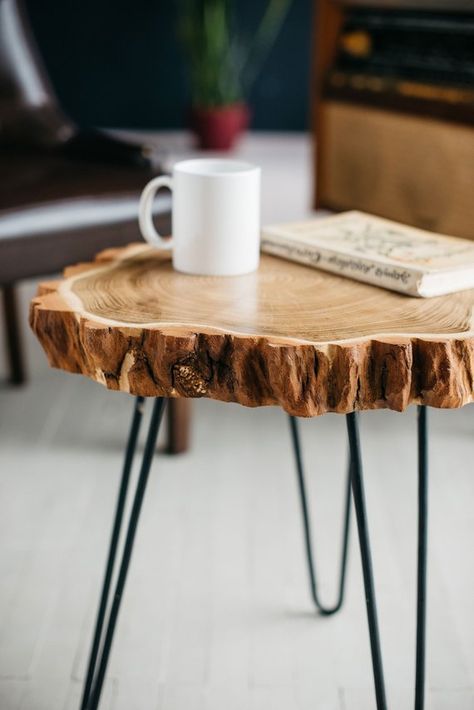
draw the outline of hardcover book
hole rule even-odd
[[[466,289],[474,288],[474,241],[428,232],[357,211],[351,211],[330,217],[286,224],[263,227],[261,245],[262,251],[344,276],[409,295],[420,297],[432,297]]]

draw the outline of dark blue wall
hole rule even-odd
[[[81,125],[119,127],[174,128],[185,126],[189,102],[185,66],[176,37],[177,0],[69,0],[26,0],[36,38],[57,92],[64,107]],[[286,130],[300,130],[308,127],[309,62],[312,0],[293,0],[293,4],[282,31],[253,89],[250,101],[253,108],[253,127],[259,129]],[[240,24],[250,34],[266,4],[266,0],[235,0]]]

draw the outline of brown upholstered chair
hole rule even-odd
[[[139,194],[146,182],[160,171],[155,159],[144,146],[118,140],[100,131],[83,131],[61,110],[31,35],[24,9],[18,0],[0,0],[0,287],[2,291],[10,381],[17,385],[24,382],[25,376],[15,295],[15,285],[23,279],[56,273],[68,264],[90,259],[101,249],[140,240],[137,217]],[[175,400],[169,408],[169,450],[177,452],[187,447],[188,412],[186,400]],[[157,226],[163,234],[170,231],[170,201],[168,196],[158,196],[155,207]]]

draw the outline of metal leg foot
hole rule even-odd
[[[331,606],[326,606],[322,604],[318,594],[316,573],[312,541],[310,518],[307,499],[298,422],[294,416],[289,417],[293,448],[295,456],[304,529],[305,546],[312,598],[315,606],[321,615],[329,616],[339,611],[342,606],[344,598],[348,552],[348,544],[350,524],[350,494],[351,488],[350,463],[347,478],[343,531],[338,594],[335,604]]]
[[[359,439],[357,416],[355,412],[346,415],[346,419],[351,458],[351,482],[357,522],[362,565],[371,650],[377,709],[386,710],[387,706],[378,622],[372,564],[362,471],[362,464]]]
[[[427,578],[427,549],[428,527],[428,457],[427,434],[427,408],[419,405],[418,410],[418,546],[417,569],[417,612],[416,645],[415,699],[415,710],[423,710],[424,706],[425,684],[425,651],[426,629],[426,600]]]
[[[137,397],[126,453],[112,533],[106,569],[97,618],[82,701],[80,710],[97,710],[103,685],[117,620],[133,548],[134,540],[149,473],[155,449],[160,424],[165,404],[165,399],[156,399],[154,405],[135,494],[125,539],[120,566],[104,636],[103,630],[113,571],[122,522],[126,497],[132,464],[137,442],[143,407],[143,399]]]

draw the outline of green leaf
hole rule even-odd
[[[248,91],[277,36],[292,0],[270,0],[255,35],[254,41],[249,50],[249,45],[234,27],[235,0],[177,0],[179,15],[178,35],[187,54],[190,71],[190,78],[193,104],[202,107],[222,106],[244,100],[244,87]]]

